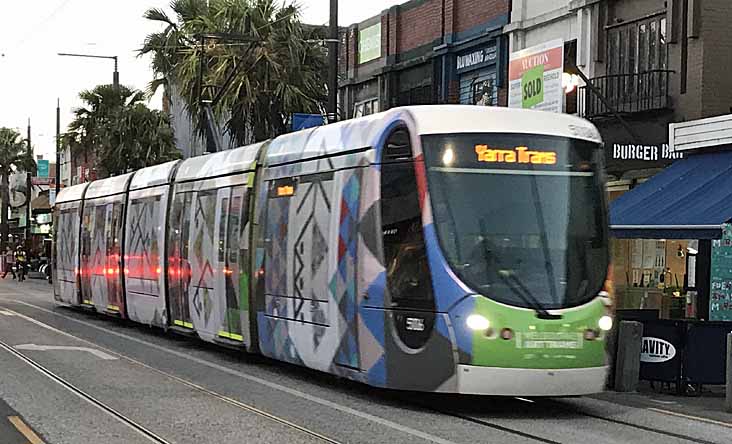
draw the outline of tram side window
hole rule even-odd
[[[414,308],[431,308],[432,291],[422,228],[421,213],[413,161],[401,161],[382,164],[381,175],[381,209],[384,255],[387,277],[387,286],[393,305]],[[390,152],[405,152],[404,143],[409,144],[405,131],[397,131],[390,138],[387,148],[393,148]],[[389,155],[388,150],[384,155],[385,160]]]

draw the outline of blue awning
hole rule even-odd
[[[732,151],[693,155],[677,161],[664,170],[612,202],[610,206],[611,235],[617,238],[675,239],[713,239],[721,237],[721,225],[732,220]]]

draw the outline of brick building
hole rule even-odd
[[[379,15],[348,27],[341,35],[340,74],[340,103],[341,119],[369,114],[400,105],[439,103],[506,104],[506,92],[504,83],[507,48],[501,29],[509,20],[510,0],[413,0],[386,10]]]

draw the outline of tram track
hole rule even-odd
[[[544,437],[512,428],[504,426],[482,419],[458,413],[445,410],[441,410],[432,408],[422,405],[422,407],[443,415],[452,417],[500,431],[538,442],[549,444],[563,444],[559,441],[557,441]]]
[[[702,444],[718,444],[714,442],[686,435],[663,430],[626,421],[620,420],[586,412],[575,408],[569,408],[554,401],[543,401],[542,403],[547,404],[551,403],[555,407],[559,407],[566,413],[587,417],[618,425],[656,434],[684,441]],[[422,407],[443,415],[452,417],[525,438],[539,442],[549,444],[563,444],[562,441],[558,441],[539,435],[522,431],[516,428],[508,427],[503,425],[470,415],[447,410],[436,409],[421,405]]]
[[[172,442],[165,439],[127,416],[123,414],[72,384],[29,357],[24,354],[19,352],[9,345],[0,340],[0,347],[17,358],[25,363],[78,397],[108,414],[129,427],[142,436],[151,442],[161,444],[172,444]]]
[[[618,425],[632,428],[673,438],[700,444],[716,444],[714,442],[682,434],[634,423],[628,421],[607,417],[581,410],[573,406],[569,406],[558,401],[554,400],[543,400],[538,403],[552,406],[563,410],[568,413],[574,414],[591,418]]]
[[[192,382],[151,366],[87,340],[56,329],[48,325],[44,324],[46,328],[53,329],[59,333],[88,344],[143,368],[152,371],[233,406],[252,412],[288,426],[317,439],[322,442],[339,443],[335,440],[249,405],[207,389]],[[612,418],[584,410],[580,407],[572,405],[553,399],[533,399],[515,398],[522,401],[540,406],[542,411],[553,410],[580,417],[586,417],[647,433],[651,433],[677,440],[702,444],[718,444],[713,441],[706,440],[687,435],[640,424],[620,419]],[[468,412],[463,412],[459,409],[455,410],[438,408],[420,403],[408,401],[414,405],[441,415],[450,417],[535,442],[551,444],[559,444],[566,441],[556,440],[557,436],[549,437],[542,433],[538,434],[525,431],[525,427],[505,424],[501,424],[500,417],[495,420]],[[19,301],[12,301],[25,305],[86,325],[88,324],[37,306]],[[430,435],[425,434],[422,438],[434,442],[451,442],[446,440],[429,439]],[[17,313],[20,316],[37,323],[43,324],[33,318]],[[146,344],[161,351],[163,347]],[[401,430],[406,433],[415,434],[412,430]],[[118,336],[128,338],[118,333],[111,333]],[[151,441],[155,442],[168,442],[166,441]],[[21,354],[13,349],[14,353]],[[176,354],[167,349],[169,353]]]
[[[118,358],[174,381],[205,395],[227,404],[235,408],[252,413],[323,442],[333,444],[342,444],[336,440],[248,404],[213,391],[192,382],[146,364],[137,360],[101,346],[97,344],[46,325],[19,313],[8,310],[19,316],[64,336],[69,337],[94,347]],[[172,444],[173,441],[169,441],[155,433],[136,421],[86,392],[12,346],[0,340],[0,347],[39,372],[68,391],[103,411],[134,430],[151,442],[162,444]]]

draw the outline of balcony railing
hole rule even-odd
[[[578,103],[580,116],[589,118],[613,115],[613,111],[623,114],[635,113],[653,110],[666,109],[670,107],[669,90],[669,80],[674,71],[664,70],[653,70],[640,73],[602,76],[591,79],[594,90],[587,85],[578,88]],[[600,98],[599,93],[604,97],[605,102]]]

